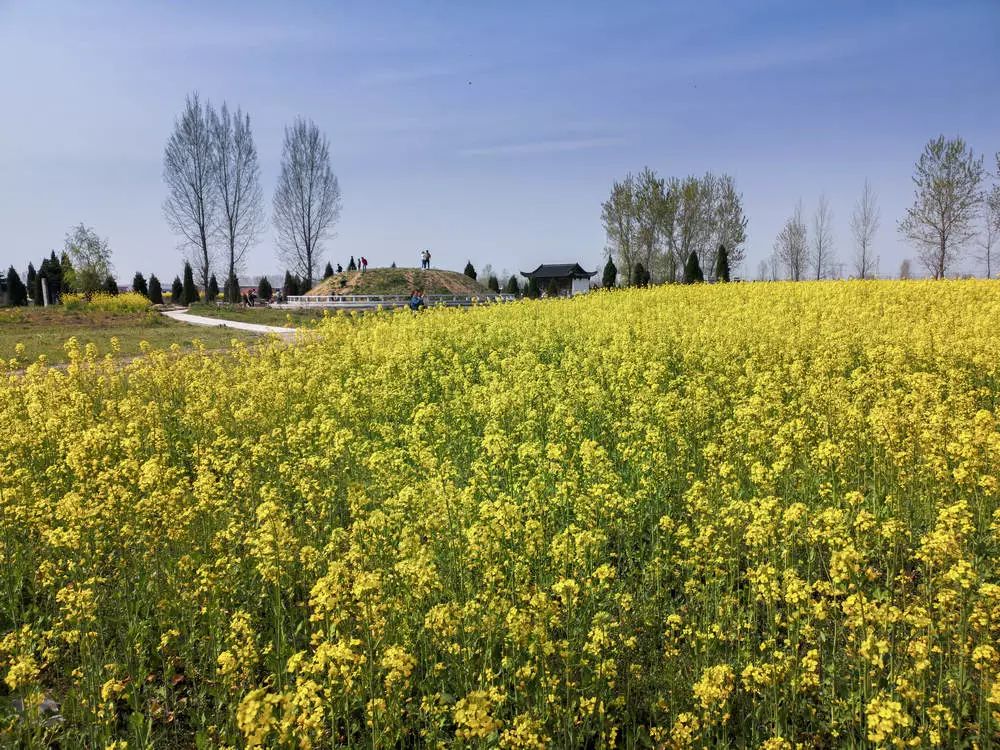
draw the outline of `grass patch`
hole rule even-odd
[[[76,337],[81,347],[92,342],[100,355],[115,353],[112,338],[119,340],[116,356],[126,358],[141,354],[140,342],[145,341],[157,349],[169,348],[174,343],[191,350],[196,339],[209,349],[228,347],[233,339],[252,342],[260,337],[256,334],[232,329],[191,326],[171,320],[152,310],[125,313],[94,310],[68,310],[61,307],[0,308],[0,362],[15,359],[26,366],[43,354],[52,365],[69,361],[63,345],[71,337]],[[18,357],[17,344],[22,344],[25,351]]]

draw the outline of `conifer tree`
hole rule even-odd
[[[649,279],[647,271],[641,262],[637,262],[633,268],[633,274],[632,285],[634,286],[641,287],[647,285]]]
[[[215,274],[213,273],[210,278],[207,290],[206,291],[206,302],[214,302],[219,295],[219,290]]]
[[[60,264],[61,268],[62,292],[67,293],[73,293],[76,289],[76,274],[72,262],[68,253],[64,251],[61,255]]]
[[[35,296],[35,286],[37,277],[37,273],[32,263],[29,262],[25,280],[26,287],[32,298],[32,302],[35,304],[43,304]]]
[[[349,271],[357,271],[357,265],[353,256],[353,254],[350,258],[349,263],[347,269]]]
[[[537,281],[534,277],[530,277],[526,289],[526,296],[531,299],[538,299],[541,295],[541,293]]]
[[[719,282],[730,282],[730,272],[728,260],[728,252],[724,244],[720,244],[717,254],[715,272],[715,279]]]
[[[183,304],[183,286],[180,277],[175,276],[171,289],[171,300],[172,304],[179,305]]]
[[[266,276],[260,278],[257,289],[258,295],[262,300],[270,300],[273,295],[273,290],[269,280]]]
[[[602,284],[603,288],[612,288],[615,286],[617,279],[617,268],[614,263],[612,258],[609,256],[603,271]]]
[[[141,272],[137,272],[133,278],[132,287],[133,291],[149,298],[149,289],[146,280]]]
[[[487,287],[491,290],[498,293],[500,290],[499,281],[496,275],[490,275],[488,280]]]
[[[555,297],[559,296],[559,290],[558,285],[554,278],[549,280],[546,290],[546,297]]]
[[[521,291],[517,276],[512,274],[507,283],[505,289],[505,293],[520,296]]]
[[[474,280],[478,277],[477,276],[475,269],[469,260],[464,270],[464,274]]]
[[[699,283],[704,281],[704,277],[696,253],[692,251],[685,264],[683,280],[685,284]]]
[[[159,280],[155,275],[151,275],[148,284],[148,297],[152,303],[161,305],[164,303],[161,284]]]
[[[323,278],[324,280],[332,276],[333,276],[334,272],[333,268],[330,262],[328,262],[325,268]]]
[[[8,302],[10,306],[26,306],[28,299],[26,286],[21,280],[16,270],[12,266],[7,270]]]
[[[196,302],[200,301],[200,294],[194,282],[193,275],[193,270],[189,262],[185,262],[183,279],[182,304],[186,306]]]
[[[297,295],[299,294],[297,282],[295,277],[293,277],[290,271],[286,270],[286,272],[282,290],[285,297]]]
[[[112,275],[109,274],[104,281],[103,290],[105,293],[113,296],[117,296],[119,292],[117,282]]]

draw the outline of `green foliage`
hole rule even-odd
[[[229,275],[224,285],[223,294],[224,301],[233,304],[239,303],[241,298],[239,281],[237,276],[234,273]]]
[[[541,291],[535,278],[531,277],[528,282],[525,294],[529,299],[538,299],[541,295]]]
[[[183,277],[182,301],[179,303],[185,305],[200,301],[200,294],[194,282],[192,268],[189,262],[185,262]]]
[[[28,300],[26,287],[22,280],[12,265],[7,271],[8,303],[12,306],[26,306]]]
[[[640,261],[633,267],[631,285],[641,287],[648,286],[651,276],[649,272]]]
[[[559,287],[557,283],[554,279],[550,279],[547,285],[546,290],[546,297],[554,297],[559,296]]]
[[[283,287],[283,293],[286,297],[300,294],[299,287],[299,283],[297,277],[291,274],[291,272],[286,270],[286,272]],[[353,256],[351,260],[353,263]]]
[[[724,244],[720,244],[717,254],[715,272],[715,280],[721,282],[730,282],[730,271],[728,259],[728,252]]]
[[[99,237],[94,229],[81,223],[75,227],[66,236],[64,245],[65,251],[69,257],[75,270],[74,277],[75,290],[86,295],[101,290],[108,276],[112,274],[111,253],[107,240]]]
[[[357,262],[356,264],[353,254],[350,258],[349,263],[347,269],[349,271],[357,271]]]
[[[477,278],[477,274],[475,269],[471,263],[471,261],[468,261],[464,269],[463,273],[467,276],[475,280]]]
[[[334,275],[334,269],[329,261],[326,265],[323,276],[324,280]]]
[[[112,275],[109,274],[106,278],[103,285],[103,291],[107,294],[113,296],[117,296],[119,292],[117,282]]]
[[[259,297],[263,300],[270,300],[273,295],[273,290],[268,278],[265,276],[260,278],[257,289]]]
[[[704,277],[696,254],[693,250],[689,256],[685,265],[684,270],[683,283],[688,284],[699,283],[704,281]]]
[[[78,291],[76,279],[76,272],[68,253],[64,251],[61,255],[60,261],[62,281],[62,291],[65,293],[70,293]]]
[[[219,295],[219,289],[216,277],[213,273],[210,278],[206,292],[206,302],[214,302]]]
[[[496,275],[491,274],[488,280],[487,287],[491,290],[499,293],[500,290],[499,281]]]
[[[613,288],[616,284],[618,271],[613,261],[612,257],[609,256],[603,271],[602,284],[603,288]]]
[[[32,263],[29,262],[25,281],[27,290],[30,294],[34,303],[35,296],[35,287],[37,276],[36,270]]]
[[[516,275],[512,274],[508,280],[505,289],[505,293],[510,294],[516,295],[520,295],[521,292],[519,283]]]
[[[153,304],[163,304],[163,300],[161,283],[155,275],[151,275],[148,284],[148,297]]]
[[[174,304],[183,304],[183,286],[180,277],[175,277],[171,289],[171,302]]]
[[[146,280],[141,272],[137,272],[134,277],[132,283],[132,290],[149,298],[150,295]]]

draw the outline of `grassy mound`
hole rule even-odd
[[[426,294],[485,295],[493,294],[486,287],[469,277],[457,272],[433,269],[427,270],[412,268],[374,268],[362,273],[358,271],[350,271],[335,275],[322,281],[307,293],[311,295],[394,295],[407,294],[415,288],[423,289]]]

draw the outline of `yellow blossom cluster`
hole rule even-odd
[[[991,747],[1000,734],[1000,286],[988,281],[725,284],[602,292],[566,300],[331,316],[298,340],[220,353],[151,351],[126,364],[84,356],[74,341],[66,369],[20,364],[0,372],[0,747],[769,747]]]

